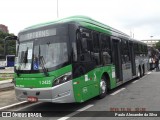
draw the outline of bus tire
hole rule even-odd
[[[137,75],[138,79],[142,76],[140,66],[138,69],[138,74]]]
[[[145,74],[145,66],[143,64],[143,69],[142,76],[146,75]]]
[[[99,97],[100,99],[104,98],[107,94],[107,81],[104,75],[101,79],[100,84],[100,93]]]

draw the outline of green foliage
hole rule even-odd
[[[160,40],[158,43],[157,41],[155,48],[159,50],[160,50]]]
[[[6,54],[13,55],[16,53],[16,41],[15,40],[11,41],[13,40],[6,40]],[[4,38],[8,36],[14,36],[14,34],[5,33],[1,31],[0,32],[0,55],[3,55],[4,53]]]

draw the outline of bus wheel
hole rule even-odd
[[[138,72],[138,77],[137,75],[138,79],[141,77],[141,71],[139,67]]]
[[[142,76],[146,75],[145,74],[145,66],[143,64],[143,69]]]
[[[106,78],[104,76],[101,78],[100,87],[100,93],[99,97],[100,99],[105,97],[107,94],[107,85]]]

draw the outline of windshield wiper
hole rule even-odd
[[[43,72],[45,76],[49,76],[48,71],[45,67],[44,65],[45,63],[44,57],[42,56],[40,56],[41,54],[40,44],[39,47],[39,60],[40,64],[42,67]]]
[[[48,72],[47,71],[49,70],[46,69],[44,65],[45,63],[44,57],[43,56],[39,56],[40,64],[42,67],[43,72],[45,76],[49,76]]]
[[[14,70],[17,74],[18,78],[20,74],[19,71],[19,66],[17,70],[15,66]]]
[[[28,46],[26,51],[23,51],[20,53],[21,55],[20,59],[21,57],[20,62],[21,63],[25,63],[25,65],[28,61],[27,60],[28,50]]]
[[[23,61],[25,64],[25,66],[27,62],[28,64],[28,58],[27,60],[28,52],[28,46],[27,49],[24,54],[24,60]]]

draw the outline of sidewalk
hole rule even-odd
[[[12,80],[14,72],[14,68],[12,67],[5,67],[5,69],[0,69],[0,78],[6,78],[4,79],[8,78],[8,80],[1,80],[0,83],[0,91],[12,89],[14,88],[14,83],[13,85]]]
[[[10,80],[4,80],[0,81],[0,91],[2,91],[12,89],[14,88],[14,84],[12,83],[12,79],[8,79]]]
[[[0,111],[8,106],[8,108],[10,108],[14,109],[16,106],[17,108],[20,107],[21,105],[25,105],[22,103],[27,103],[23,101],[23,102],[18,101],[15,94],[14,85],[12,82],[12,79],[8,79],[10,80],[4,80],[0,81]]]
[[[14,73],[14,68],[12,67],[5,67],[5,69],[0,69],[0,73]]]

